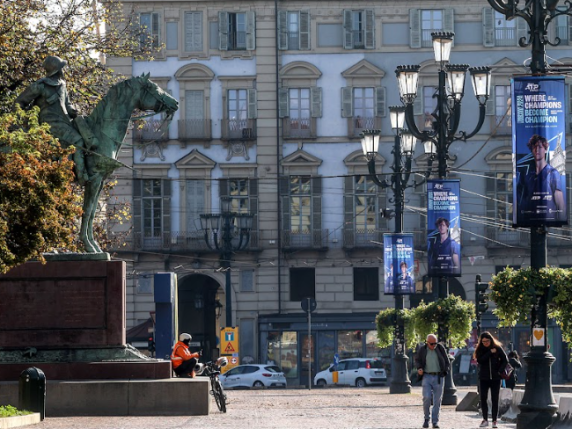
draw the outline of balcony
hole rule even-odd
[[[207,119],[187,119],[185,120],[178,120],[178,135],[179,140],[183,141],[206,140],[211,140],[211,120]]]
[[[368,248],[383,248],[383,234],[389,231],[371,230],[370,231],[361,229],[356,230],[352,229],[344,229],[343,234],[343,246],[345,249]]]
[[[194,252],[195,253],[208,253],[213,251],[207,247],[204,237],[204,231],[191,231],[163,233],[155,236],[148,236],[141,233],[135,233],[133,237],[133,251],[160,251],[176,253]],[[258,250],[259,244],[259,230],[254,230],[250,232],[250,239],[245,251],[249,250],[253,251]]]
[[[381,118],[377,117],[365,117],[355,116],[357,117],[348,118],[348,137],[353,138],[358,138],[361,132],[365,129],[381,129]]]
[[[133,129],[133,139],[138,142],[142,142],[157,141],[164,142],[169,140],[169,132],[168,128],[163,124],[167,124],[161,119],[150,119],[138,122],[139,125],[135,125]]]
[[[516,31],[515,27],[509,27],[507,28],[497,28],[493,31],[495,31],[495,46],[504,47],[511,46],[516,46],[516,35],[515,31]]]
[[[300,138],[316,138],[316,122],[315,118],[283,118],[283,137],[291,139]]]
[[[222,123],[222,140],[256,140],[256,119],[225,119],[221,121]]]
[[[328,247],[328,230],[304,230],[302,231],[282,231],[281,236],[282,241],[281,241],[283,250],[287,251],[302,250],[326,250]]]

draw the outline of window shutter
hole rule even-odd
[[[342,95],[342,117],[349,118],[353,116],[353,87],[341,87]]]
[[[528,40],[528,27],[526,22],[523,18],[517,17],[515,18],[516,24],[516,46],[520,46],[518,41],[522,38],[525,38],[525,40]]]
[[[310,11],[299,11],[299,50],[310,50],[310,24],[311,26],[310,17]]]
[[[454,9],[452,8],[445,8],[447,9],[443,9],[443,31],[448,32],[454,32]]]
[[[282,118],[289,117],[289,88],[279,88],[279,117]]]
[[[349,247],[354,247],[355,243],[354,201],[353,188],[354,176],[346,176],[344,179],[344,246]]]
[[[373,9],[368,9],[364,11],[365,13],[365,49],[375,49],[375,18]]]
[[[155,47],[159,47],[162,43],[160,23],[161,21],[161,15],[158,13],[153,13],[152,16],[152,32],[154,39],[153,46]]]
[[[169,237],[171,230],[171,184],[172,186],[171,180],[167,179],[162,179],[163,206],[162,209],[162,230],[164,237]]]
[[[374,115],[377,117],[385,117],[387,113],[386,102],[386,87],[374,87],[375,92],[375,96],[376,102]]]
[[[318,237],[322,235],[318,233],[322,228],[322,177],[312,177],[312,231],[315,231],[314,237]],[[321,239],[319,243],[321,244]]]
[[[218,23],[219,29],[218,27],[219,39],[219,50],[224,51],[228,51],[228,29],[229,23],[228,12],[222,11],[218,13]]]
[[[253,89],[249,89],[247,90],[248,102],[248,119],[256,119],[257,117],[257,90]]]
[[[413,106],[414,114],[416,115],[420,115],[424,113],[423,109],[424,109],[423,103],[423,99],[422,95],[423,91],[423,87],[420,85],[418,85],[418,90],[417,95],[414,101]]]
[[[419,9],[410,9],[410,48],[421,48],[421,30],[420,13]]]
[[[568,45],[572,45],[572,18],[568,16],[566,16],[566,24],[568,41]]]
[[[343,29],[344,33],[343,40],[343,47],[346,49],[353,49],[353,43],[352,20],[352,10],[343,10]]]
[[[224,178],[226,179],[220,179],[219,182],[219,198],[227,197],[229,195],[228,190],[228,179]]]
[[[494,85],[491,85],[490,90],[490,94],[485,106],[485,111],[486,115],[495,115],[495,89]]]
[[[279,183],[280,191],[282,202],[282,230],[286,231],[290,230],[291,226],[290,215],[290,201],[289,190],[290,176],[284,176],[279,178]]]
[[[572,131],[572,85],[567,83],[566,88],[568,99],[568,115],[567,120],[568,126],[566,130],[567,133]]]
[[[186,232],[201,231],[200,215],[205,213],[205,180],[186,180]]]
[[[495,200],[497,197],[496,193],[495,178],[494,173],[485,173],[486,179],[486,195],[493,197],[491,198],[486,198],[486,220],[487,224],[494,225],[498,217],[497,212],[496,214]],[[493,228],[489,226],[486,230]]]
[[[316,117],[322,117],[322,87],[310,87],[311,107],[311,117],[315,118]]]
[[[285,10],[278,10],[278,50],[284,50],[288,49],[288,29],[287,20],[288,12]]]
[[[249,10],[246,14],[246,50],[251,50],[249,51],[255,50],[255,27],[256,21],[255,12]]]
[[[136,236],[141,233],[142,213],[142,187],[143,179],[133,179],[133,226]]]
[[[485,7],[482,11],[483,40],[483,47],[495,47],[494,26],[494,10],[489,7]]]
[[[249,180],[249,212],[253,217],[252,230],[257,231],[258,229],[258,222],[257,224],[258,216],[258,179],[254,178]],[[254,243],[251,244],[254,245]]]

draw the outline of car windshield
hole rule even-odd
[[[279,373],[283,371],[277,366],[268,366],[264,367],[264,369],[270,372]]]

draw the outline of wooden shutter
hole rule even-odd
[[[352,176],[346,176],[344,179],[344,247],[355,247],[355,231],[354,208],[354,195],[353,191],[354,177]]]
[[[258,230],[258,179],[254,178],[249,179],[249,212],[253,217],[252,228],[253,232]],[[252,242],[250,243],[253,245],[256,243]]]
[[[420,9],[410,9],[410,48],[421,48],[421,24]]]
[[[311,109],[311,117],[315,118],[318,117],[322,117],[322,87],[310,87]]]
[[[229,180],[225,178],[226,179],[220,179],[219,182],[219,198],[221,198],[229,196],[228,188],[229,186]]]
[[[162,189],[162,227],[162,231],[165,238],[169,237],[171,232],[171,188],[172,182],[168,179],[161,179]]]
[[[485,105],[485,109],[486,115],[495,115],[495,86],[491,84],[490,89],[490,94],[488,99]]]
[[[205,213],[206,209],[205,204],[205,180],[186,180],[186,232],[195,232],[201,230],[200,215]]]
[[[256,45],[255,40],[256,36],[255,31],[256,24],[255,19],[256,21],[255,12],[253,11],[247,11],[246,14],[246,50],[250,51],[255,50]]]
[[[248,119],[256,119],[257,117],[257,91],[254,89],[248,89],[247,91],[248,103]]]
[[[375,102],[374,116],[378,117],[385,117],[387,113],[386,100],[386,87],[374,87],[375,95],[376,104]]]
[[[483,47],[495,47],[494,22],[494,10],[489,7],[485,7],[482,11],[482,16],[483,38]]]
[[[201,90],[185,90],[185,119],[204,119],[204,92]]]
[[[314,231],[314,236],[319,241],[314,244],[321,246],[321,240],[322,218],[322,177],[312,177],[311,181],[312,187],[312,195],[311,199],[312,201],[312,231]]]
[[[371,8],[364,11],[365,17],[365,49],[375,49],[375,19],[374,12]]]
[[[450,8],[443,9],[443,31],[448,32],[454,32],[454,10],[452,7]]]
[[[341,87],[342,95],[342,117],[347,118],[353,117],[353,87]]]
[[[299,50],[311,50],[310,43],[310,27],[311,23],[310,19],[311,19],[309,11],[299,11]]]
[[[282,118],[289,117],[289,88],[279,88],[279,117]]]
[[[566,25],[567,31],[568,45],[572,45],[572,18],[568,16],[566,16]]]
[[[218,13],[218,21],[219,29],[218,27],[219,41],[219,50],[224,51],[228,51],[228,35],[229,21],[228,12],[222,11]]]
[[[423,90],[423,86],[419,85],[418,86],[417,95],[414,101],[413,106],[414,114],[416,115],[420,115],[424,113],[424,105]]]
[[[288,21],[287,23],[288,15],[288,11],[284,10],[278,10],[278,50],[284,50],[288,49]]]
[[[352,20],[352,10],[343,10],[343,29],[344,33],[343,38],[343,47],[346,49],[353,49],[353,43]]]
[[[525,38],[525,40],[528,40],[528,26],[526,22],[523,18],[517,17],[515,18],[516,24],[516,40],[515,42],[516,46],[520,46],[518,41],[522,38]]]
[[[289,231],[291,227],[290,204],[290,197],[289,193],[290,177],[288,176],[284,176],[279,178],[279,185],[280,193],[282,201],[281,207],[282,211],[282,231]],[[288,245],[285,242],[284,245]]]
[[[202,12],[186,12],[185,15],[185,52],[202,51],[202,38],[203,34],[202,29]]]
[[[136,237],[141,233],[142,227],[142,191],[143,179],[133,179],[133,215],[132,213],[133,221],[133,227]]]

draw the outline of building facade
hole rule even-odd
[[[508,22],[483,0],[475,1],[283,1],[125,0],[125,13],[149,31],[148,41],[161,49],[154,59],[110,58],[107,65],[125,76],[147,74],[181,103],[167,133],[156,132],[164,118],[156,117],[132,129],[119,159],[131,168],[118,170],[114,202],[132,205],[131,222],[116,227],[116,232],[126,234],[126,245],[113,250],[128,263],[128,327],[145,321],[153,309],[153,274],[164,270],[178,273],[179,330],[192,333],[197,345],[211,355],[221,354],[217,329],[228,324],[216,311],[226,301],[225,274],[220,268],[219,254],[207,248],[199,215],[219,211],[221,197],[230,197],[233,211],[255,215],[247,249],[233,253],[231,264],[231,295],[233,324],[240,327],[240,357],[242,362],[275,362],[283,368],[292,384],[306,383],[310,367],[313,373],[330,365],[336,352],[342,357],[377,356],[386,352],[377,349],[374,317],[380,309],[395,305],[392,297],[383,294],[383,233],[392,232],[394,222],[379,215],[394,205],[391,192],[379,188],[370,179],[359,136],[363,129],[380,129],[382,135],[377,163],[380,175],[391,173],[393,137],[387,106],[401,104],[394,69],[401,64],[421,65],[415,112],[419,128],[431,127],[437,72],[431,41],[432,31],[455,31],[451,63],[492,67],[492,83],[485,122],[479,133],[466,142],[454,142],[450,149],[449,178],[461,179],[462,246],[463,276],[449,279],[449,292],[473,300],[475,276],[480,273],[485,281],[507,266],[523,267],[530,264],[530,230],[512,228],[512,172],[510,76],[529,73],[526,64],[531,50],[517,46],[528,27],[519,19]],[[405,231],[414,233],[416,256],[414,275],[417,293],[406,300],[406,307],[435,298],[437,292],[427,276],[426,189],[423,185],[406,190]],[[549,264],[572,267],[572,247],[570,227],[550,229]],[[563,17],[552,24],[551,35],[561,37],[561,44],[548,50],[552,64],[572,64],[570,21]],[[478,104],[467,81],[460,129],[471,132],[477,122]],[[521,354],[527,351],[528,327],[501,333]],[[413,156],[413,176],[421,183],[429,162],[419,142]],[[557,328],[551,328],[552,350],[561,363],[568,358]],[[300,303],[311,296],[318,305],[312,316],[312,337],[308,338],[308,321]],[[572,379],[569,365],[555,365],[555,381]],[[491,316],[483,326],[494,329],[495,323]]]

